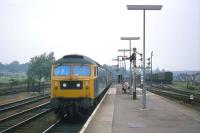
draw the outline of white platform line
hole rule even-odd
[[[92,114],[88,119],[82,128],[79,133],[84,133],[86,129],[90,123],[92,119],[96,113],[102,103],[105,98],[107,94],[108,93],[106,93],[98,105],[95,109]],[[111,87],[108,91],[111,89],[112,89]]]

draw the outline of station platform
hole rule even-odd
[[[142,97],[141,93],[141,89],[137,88],[137,99],[133,100],[131,94],[122,93],[121,89],[121,85],[114,85],[113,88],[110,88],[104,100],[89,124],[86,129],[85,133],[140,133],[200,133],[200,112],[181,104],[162,97],[157,95],[147,91],[147,109],[142,109],[141,99]]]

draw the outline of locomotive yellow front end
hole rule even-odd
[[[96,63],[94,63],[94,61],[87,57],[79,55],[67,55],[62,58],[58,60],[52,65],[51,74],[51,106],[55,113],[61,117],[66,114],[70,117],[74,117],[84,115],[88,113],[94,105],[95,104],[94,99],[95,99],[94,84],[94,80],[96,73]]]
[[[86,98],[93,99],[94,97],[93,81],[94,77],[94,65],[92,64],[83,64],[85,65],[79,64],[63,64],[61,65],[52,65],[51,80],[51,98],[68,99],[72,99],[76,98],[77,99],[82,98]]]
[[[79,55],[67,55],[58,60],[52,65],[51,74],[51,106],[54,111],[57,115],[62,117],[66,114],[71,118],[82,116],[85,116],[91,112],[92,108],[94,108],[102,96],[105,91],[107,90],[108,86],[108,74],[106,70],[96,62],[89,58],[85,56]]]

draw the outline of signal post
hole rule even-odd
[[[133,62],[133,71],[132,75],[133,79],[132,77],[133,80],[132,82],[133,84],[133,99],[136,99],[136,55],[137,51],[136,53],[136,48],[133,48],[133,52],[130,58],[130,61]]]

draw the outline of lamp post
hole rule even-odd
[[[163,5],[127,5],[127,9],[130,10],[143,10],[143,78],[142,93],[142,109],[145,109],[146,107],[146,96],[145,81],[145,11],[148,10],[161,10],[162,6]]]
[[[126,58],[125,57],[126,57],[128,56],[125,56],[125,52],[130,50],[127,49],[119,49],[118,52],[124,52],[124,59],[123,57],[122,59],[124,62],[125,71],[124,72],[124,79],[126,79]]]
[[[139,37],[121,37],[121,40],[129,40],[129,52],[131,58],[131,40],[138,40],[141,38]],[[134,90],[133,91],[133,87],[132,82],[133,84],[132,79],[132,72],[131,63],[131,59],[130,62],[130,78],[129,82],[130,88],[130,93],[132,94]]]
[[[151,88],[152,86],[152,61],[153,51],[151,51]]]
[[[124,60],[122,60],[128,56],[123,55],[125,56],[117,56],[119,59],[121,57],[123,59],[119,60],[121,64],[121,66],[123,70],[122,75],[123,75],[122,78],[124,82],[125,72],[125,68],[124,70],[125,66],[125,62],[123,63]]]
[[[119,66],[120,68],[119,63],[119,58],[115,59],[112,59],[112,61],[117,61],[117,72],[116,76],[117,74],[118,83],[120,83],[119,75],[118,71],[119,73]]]
[[[117,61],[118,64],[117,65],[118,69],[119,67],[119,60],[117,59],[112,59],[112,61]]]

